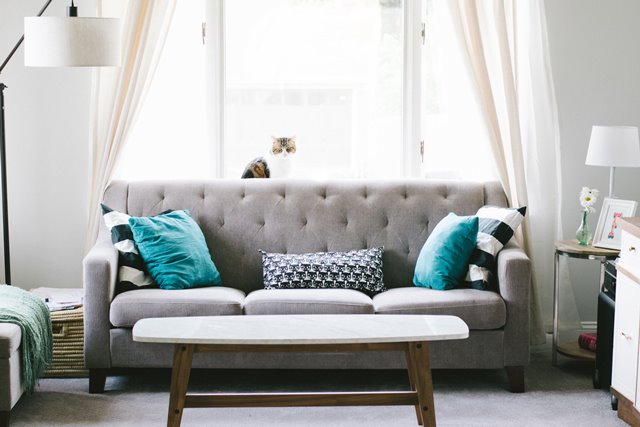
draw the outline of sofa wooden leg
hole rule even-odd
[[[507,373],[508,381],[509,391],[513,393],[522,393],[525,391],[524,368],[523,366],[507,366],[505,368]]]
[[[10,411],[0,411],[0,427],[9,427],[10,417]]]
[[[93,394],[104,393],[107,373],[107,369],[103,369],[89,369],[89,393]]]

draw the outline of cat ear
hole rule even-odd
[[[272,142],[276,142],[278,139],[277,137],[273,136],[271,136],[272,140]]]
[[[296,137],[296,135],[292,135],[289,139],[293,141],[295,141]]]

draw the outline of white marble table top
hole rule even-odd
[[[459,317],[442,315],[373,315],[349,314],[347,315],[255,315],[155,318],[142,319],[136,323],[133,329],[133,340],[143,342],[185,344],[246,344],[257,345],[290,344],[322,344],[431,341],[468,338],[469,328]]]

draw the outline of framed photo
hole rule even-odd
[[[630,217],[634,215],[636,211],[637,205],[636,201],[611,198],[605,198],[602,207],[596,229],[592,246],[613,249],[620,249],[621,245],[620,240],[620,230],[617,225],[618,218],[623,217]]]

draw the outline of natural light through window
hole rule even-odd
[[[497,178],[488,140],[487,132],[480,108],[475,101],[473,85],[465,71],[465,55],[458,46],[451,16],[446,2],[426,0],[426,38],[422,56],[422,133],[425,145],[422,167],[422,175],[431,178],[461,179],[481,181],[495,180]]]
[[[163,52],[150,88],[121,157],[114,177],[134,180],[143,179],[192,179],[213,177],[212,158],[213,147],[206,137],[205,99],[205,51],[202,39],[201,28],[204,17],[205,0],[178,1]]]
[[[354,1],[334,0],[233,0],[225,3],[226,55],[224,177],[239,177],[248,161],[267,152],[272,136],[296,136],[297,149],[293,176],[309,178],[350,177],[385,177],[402,175],[402,138],[403,14],[401,1],[358,0]]]
[[[247,164],[254,158],[267,155],[273,137],[296,137],[297,150],[293,160],[292,178],[378,178],[419,177],[494,181],[496,174],[485,123],[469,78],[467,60],[453,30],[454,21],[447,2],[434,0],[332,0],[191,0],[178,2],[156,73],[116,166],[115,179],[163,179],[240,178]],[[424,41],[420,36],[422,28],[418,13],[425,25]],[[420,154],[420,140],[424,141],[424,155]]]

